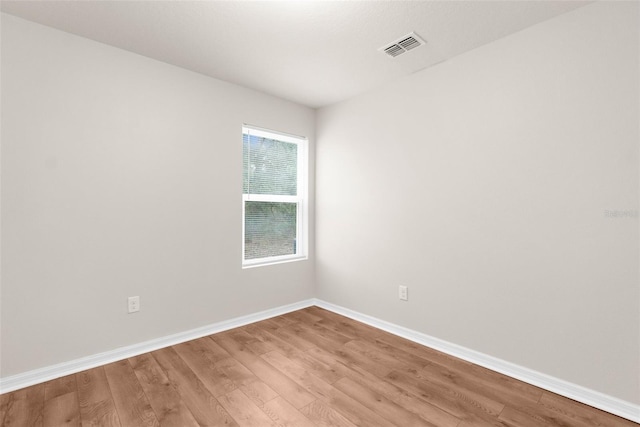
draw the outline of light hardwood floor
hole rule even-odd
[[[316,307],[313,307],[100,367],[0,396],[0,420],[3,426],[177,426],[288,426],[295,427],[318,426],[433,426],[456,427],[483,426],[632,426],[636,424],[419,345]]]

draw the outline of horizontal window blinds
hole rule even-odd
[[[278,195],[297,196],[297,168],[298,148],[297,144],[268,138],[251,134],[250,130],[243,134],[243,167],[244,171],[243,188],[244,194]]]
[[[300,192],[300,143],[303,139],[243,126],[243,170],[244,262],[249,261],[299,255],[300,251],[299,245],[301,230],[300,218],[302,198]]]
[[[297,204],[293,203],[263,202],[246,201],[245,206],[245,259],[251,259],[296,254],[297,220]]]

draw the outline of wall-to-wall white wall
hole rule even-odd
[[[1,377],[5,377],[313,297],[314,267],[313,260],[241,270],[241,128],[244,123],[310,137],[313,145],[315,112],[311,109],[213,79],[137,55],[3,14],[2,19],[2,186],[1,190],[2,244]],[[127,296],[141,296],[141,312],[127,315]],[[311,193],[313,201],[313,158],[311,154]]]
[[[319,111],[317,125],[316,281],[320,298],[636,404],[640,401],[640,320],[638,206],[639,140],[639,45],[638,4],[630,2],[605,2],[589,5],[485,46],[351,100]],[[409,286],[409,301],[398,301],[398,288],[400,284]]]

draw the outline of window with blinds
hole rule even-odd
[[[243,266],[252,266],[306,258],[306,199],[306,139],[253,127],[243,126]]]

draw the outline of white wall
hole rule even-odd
[[[640,319],[638,217],[607,218],[605,211],[638,211],[639,74],[638,3],[604,3],[591,4],[493,43],[349,101],[319,111],[317,126],[316,278],[319,298],[632,402],[640,403]],[[409,286],[409,302],[400,302],[397,296],[399,283]]]
[[[1,373],[4,377],[313,297],[314,262],[306,261],[245,270],[241,270],[241,127],[244,123],[310,137],[313,145],[314,110],[196,74],[169,65],[3,14],[2,19],[2,264]],[[126,314],[127,296],[141,295],[141,313]]]

